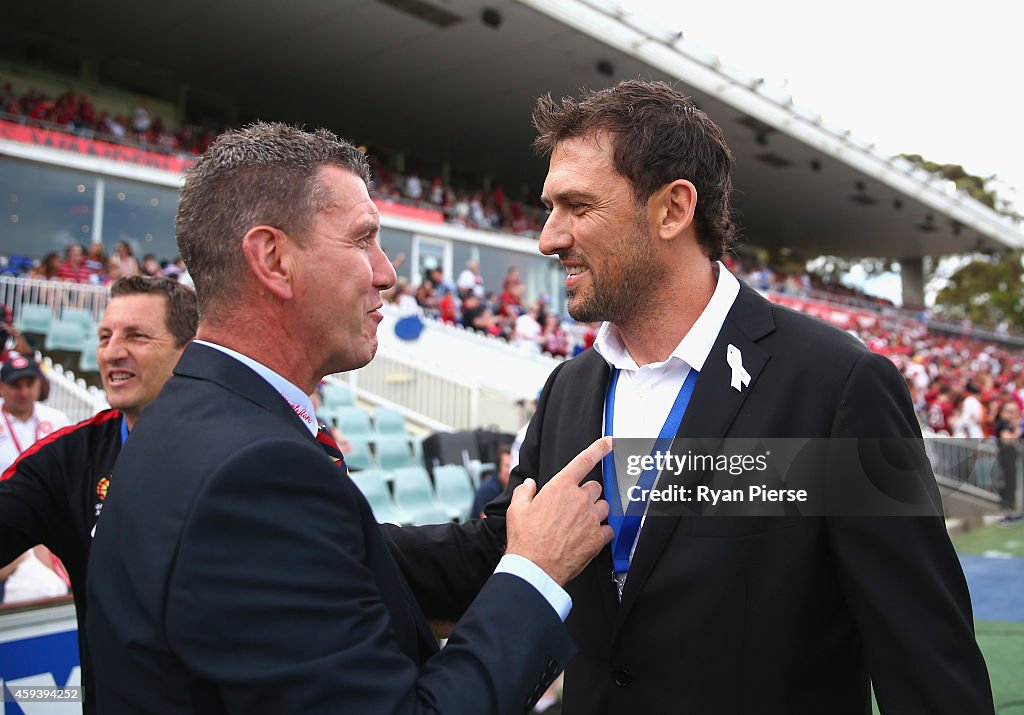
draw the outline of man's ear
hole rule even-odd
[[[658,237],[665,240],[671,240],[681,235],[692,227],[697,199],[696,189],[690,181],[683,179],[678,179],[661,188],[652,196],[649,204]]]
[[[287,300],[293,297],[294,264],[292,260],[292,253],[298,248],[294,240],[290,235],[275,227],[262,225],[251,228],[242,239],[243,256],[251,276],[261,289],[282,300]]]

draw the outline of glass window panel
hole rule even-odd
[[[404,263],[395,269],[399,278],[411,279],[411,269],[412,235],[408,232],[390,228],[382,227],[379,234],[379,241],[388,258],[394,263],[400,255],[404,255]]]
[[[89,244],[91,240],[94,202],[95,178],[84,173],[38,163],[26,162],[14,159],[0,158],[0,204],[3,208],[0,218],[0,252],[9,256],[22,256],[37,259],[52,251],[62,252],[71,243]]]
[[[140,264],[145,255],[152,254],[162,263],[173,260],[178,254],[174,229],[174,219],[179,195],[176,189],[126,180],[105,178],[103,237],[108,254],[113,253],[117,243],[124,241],[131,247]]]

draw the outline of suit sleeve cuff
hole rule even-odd
[[[534,587],[556,612],[560,619],[564,622],[572,607],[572,600],[568,593],[562,588],[540,568],[527,558],[513,554],[506,554],[499,561],[494,573],[506,573],[521,578]]]

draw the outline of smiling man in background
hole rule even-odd
[[[183,350],[195,334],[198,319],[195,295],[191,290],[166,277],[133,276],[120,279],[111,287],[111,299],[100,323],[97,356],[101,376],[110,408],[81,423],[51,434],[28,449],[0,476],[0,564],[6,563],[37,543],[47,546],[64,564],[72,586],[79,623],[79,647],[85,687],[85,712],[95,711],[90,684],[92,674],[86,646],[86,568],[92,533],[103,508],[115,464],[127,435],[144,408],[158,395]]]

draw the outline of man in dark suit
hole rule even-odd
[[[551,211],[539,241],[542,253],[557,255],[567,270],[568,312],[579,321],[604,321],[594,348],[554,370],[539,399],[509,487],[533,477],[542,487],[571,454],[603,434],[629,438],[656,438],[663,429],[682,438],[908,438],[903,447],[921,455],[920,431],[898,370],[845,333],[770,303],[731,275],[720,261],[735,232],[730,217],[731,155],[719,128],[687,99],[664,84],[629,81],[580,99],[540,100],[534,115],[540,150],[551,158],[542,198]],[[566,669],[563,710],[567,714],[691,713],[695,715],[863,715],[870,712],[870,682],[883,713],[964,715],[994,711],[986,669],[976,643],[966,582],[940,517],[788,516],[690,517],[651,507],[634,537],[622,532],[567,588],[576,604],[567,624],[580,652]],[[430,615],[451,605],[429,602],[431,574],[401,563]],[[470,527],[500,535],[510,490],[486,508],[487,520]],[[623,491],[599,466],[588,478]],[[922,486],[927,501],[939,499],[933,479]],[[847,465],[820,463],[833,477]]]
[[[571,604],[560,586],[576,575],[611,536],[599,486],[578,484],[608,449],[607,440],[595,442],[537,497],[532,482],[517,490],[509,508],[506,552],[440,653],[388,549],[368,504],[347,476],[340,450],[317,426],[308,396],[324,375],[364,366],[375,353],[381,291],[395,283],[395,272],[377,242],[379,215],[367,192],[368,163],[357,149],[326,131],[308,133],[282,125],[259,124],[223,135],[191,170],[182,191],[176,222],[179,246],[195,283],[200,313],[198,339],[187,348],[161,395],[146,409],[121,454],[91,552],[88,582],[98,709],[100,713],[414,713],[522,713],[529,709],[573,652],[562,621]],[[470,566],[490,570],[502,544],[481,542]]]

